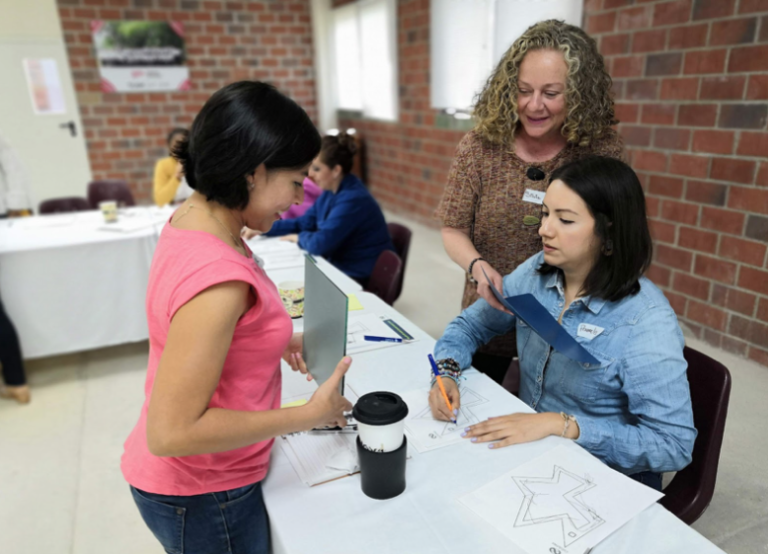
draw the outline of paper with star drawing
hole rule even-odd
[[[586,452],[563,446],[559,446],[505,474],[477,490],[459,499],[464,504],[530,554],[583,554],[664,495],[613,470]]]

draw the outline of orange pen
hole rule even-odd
[[[431,364],[432,370],[436,377],[436,380],[438,384],[443,397],[445,401],[447,406],[453,415],[454,411],[451,404],[445,389],[436,363],[432,355],[428,353],[428,358]],[[455,424],[458,422],[455,418],[450,420]]]

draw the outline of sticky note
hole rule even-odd
[[[355,294],[348,294],[349,301],[348,304],[348,311],[352,311],[363,310],[364,308]]]
[[[301,399],[295,401],[289,402],[281,405],[281,408],[285,408],[298,407],[307,404],[308,401],[305,399]]]

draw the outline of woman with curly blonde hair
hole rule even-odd
[[[541,249],[538,233],[542,200],[549,175],[560,166],[590,155],[600,155],[622,159],[623,143],[611,126],[616,124],[611,88],[612,82],[595,41],[579,28],[557,20],[547,20],[532,25],[513,44],[500,61],[478,96],[474,111],[476,126],[460,142],[436,216],[441,220],[444,246],[451,259],[467,272],[462,305],[463,310],[480,297],[499,309],[503,309],[493,296],[483,273],[501,290],[503,277]],[[516,352],[515,335],[510,333],[492,340],[477,352],[472,365],[500,382]]]

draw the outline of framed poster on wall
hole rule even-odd
[[[189,90],[189,71],[186,62],[183,23],[173,21],[107,21],[93,20],[91,26],[101,78],[101,87],[103,92],[141,92]]]

